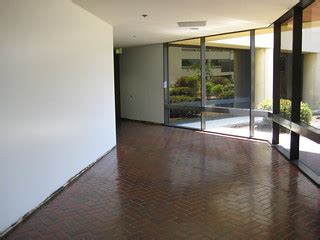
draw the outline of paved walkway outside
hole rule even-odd
[[[300,172],[268,144],[224,137],[182,129],[129,122],[122,122],[118,135],[118,147],[77,180],[8,235],[7,239],[166,239],[320,239],[320,190]]]

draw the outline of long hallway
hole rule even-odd
[[[123,121],[118,130],[117,148],[106,156],[57,196],[39,209],[9,234],[5,239],[317,239],[320,235],[320,189],[292,165],[279,153],[266,143],[239,139],[162,126]]]

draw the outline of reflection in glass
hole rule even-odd
[[[279,146],[280,146],[289,153],[290,152],[291,136],[291,131],[285,128],[280,126],[279,142]]]
[[[320,144],[318,144],[309,139],[302,136],[300,136],[300,144],[299,151],[300,149],[299,155],[300,161],[304,164],[310,169],[318,175],[320,176]]]
[[[223,113],[207,112],[205,113],[206,125],[206,130],[209,131],[226,134],[234,135],[238,136],[247,137],[249,136],[249,125],[250,119],[248,115],[246,116],[241,116]]]
[[[172,125],[180,127],[190,128],[197,129],[201,129],[201,111],[197,110],[189,109],[170,109],[170,117],[169,124]]]

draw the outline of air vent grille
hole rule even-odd
[[[207,21],[188,21],[186,22],[177,22],[178,26],[181,27],[199,27],[206,26]]]

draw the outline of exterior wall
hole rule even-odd
[[[114,106],[113,65],[113,31],[112,27],[68,0],[31,0],[27,2],[20,0],[1,0],[0,5],[0,67],[0,113],[1,117],[0,132],[0,233],[47,198],[51,194],[66,183],[69,179],[116,145]]]
[[[255,62],[256,66],[255,71],[255,106],[256,106],[262,101],[266,99],[272,99],[273,75],[273,49],[266,49],[262,48],[260,49],[256,49],[256,58]]]
[[[303,101],[308,103],[311,108],[314,109],[319,109],[320,107],[320,54],[318,53],[306,53],[305,55],[304,53],[303,64]]]
[[[235,107],[244,108],[250,108],[250,100],[249,102],[251,88],[250,85],[251,70],[250,51],[246,50],[236,50],[235,53],[234,69],[235,75],[234,92],[235,90]],[[249,98],[247,99],[249,100],[244,103],[241,102],[241,98]]]
[[[164,123],[164,112],[163,67],[163,44],[157,44],[153,45],[123,49],[123,53],[120,57],[120,78],[121,100],[121,114],[122,118],[160,123]]]
[[[174,83],[177,79],[183,76],[188,76],[193,75],[196,73],[194,71],[187,69],[182,68],[182,59],[199,59],[200,62],[200,46],[198,51],[196,48],[190,48],[194,50],[195,51],[186,51],[187,48],[179,47],[170,47],[169,50],[169,82],[170,84]],[[206,59],[227,59],[234,60],[234,53],[230,56],[229,52],[227,52],[214,50],[212,51],[206,51]],[[234,73],[232,72],[221,72],[221,68],[213,67],[210,70],[214,76],[219,76],[232,75],[233,77]]]

